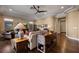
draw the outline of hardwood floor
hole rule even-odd
[[[58,37],[58,44],[57,45],[59,46],[60,50],[59,52],[66,53],[79,53],[79,41],[74,40],[70,39],[68,39],[65,35],[65,33],[61,33]],[[59,40],[59,38],[60,38],[60,39]]]
[[[51,48],[48,48],[51,50],[46,53],[79,53],[79,42],[75,40],[69,39],[65,36],[65,33],[61,33],[61,34],[57,36],[57,45],[55,46],[51,45]],[[11,45],[10,40],[3,40],[5,41],[0,41],[0,53],[15,53],[15,50],[11,49]],[[28,53],[40,53],[39,50],[38,52],[36,48],[31,51],[29,49]],[[23,53],[24,53],[24,52],[23,51]],[[26,53],[26,52],[25,51],[25,53]]]
[[[11,48],[11,45],[10,40],[6,40],[4,41],[0,41],[0,53],[11,53],[14,52],[12,53],[16,52]]]

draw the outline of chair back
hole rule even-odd
[[[45,37],[42,35],[37,35],[37,42],[44,45],[45,43]]]

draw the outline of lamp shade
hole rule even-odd
[[[26,27],[21,23],[17,24],[14,28],[15,29],[26,29]]]

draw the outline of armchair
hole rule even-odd
[[[30,49],[31,50],[35,48],[36,48],[37,45],[36,34],[30,33],[29,36],[29,42],[28,46]]]

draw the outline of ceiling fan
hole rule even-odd
[[[40,6],[36,6],[34,4],[31,8],[31,9],[35,9],[36,11],[35,15],[36,14],[39,13],[48,12],[46,10],[42,10],[38,9],[40,8]]]

